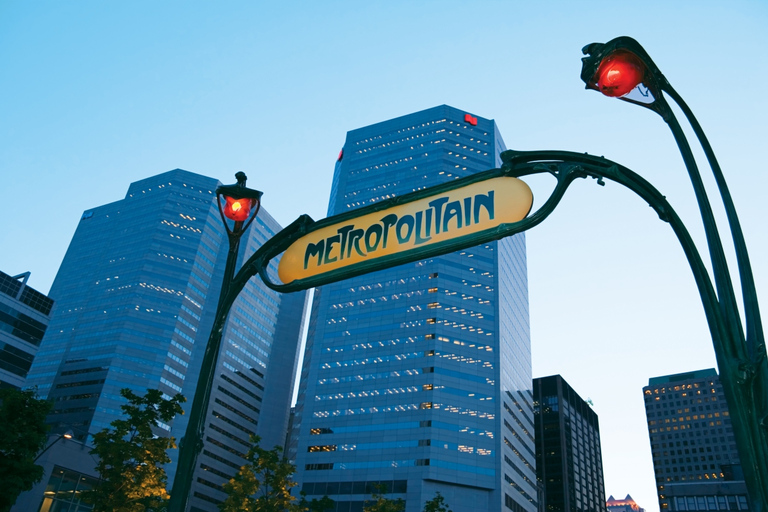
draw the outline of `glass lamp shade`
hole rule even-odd
[[[604,58],[600,64],[596,73],[596,84],[599,91],[603,94],[610,97],[621,97],[627,95],[638,85],[643,81],[646,70],[645,66],[641,60],[635,55],[629,51],[617,50]]]
[[[250,216],[252,205],[252,199],[244,198],[233,198],[228,196],[224,196],[225,202],[226,203],[223,210],[225,216],[230,219],[236,221],[246,221]]]

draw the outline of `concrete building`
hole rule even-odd
[[[54,434],[73,429],[76,440],[86,441],[87,434],[106,428],[121,412],[120,389],[127,387],[142,395],[148,388],[158,388],[169,396],[182,392],[188,399],[184,409],[190,409],[202,356],[210,332],[221,285],[228,243],[215,201],[216,180],[178,169],[132,183],[124,199],[88,210],[83,215],[50,291],[56,302],[49,328],[27,382],[37,386],[41,395],[55,401],[50,418]],[[264,447],[284,444],[307,293],[281,295],[266,288],[259,279],[252,279],[234,304],[225,330],[205,427],[204,448],[198,460],[193,487],[192,511],[214,511],[224,496],[220,487],[241,467],[251,434],[261,435]],[[241,242],[239,258],[241,262],[281,228],[263,208]],[[161,434],[183,438],[188,415],[177,417],[171,425],[161,425]],[[58,460],[58,467],[86,473],[85,468],[73,468]],[[168,466],[169,483],[173,481],[175,465]],[[276,273],[276,262],[268,270]]]
[[[0,387],[22,388],[49,322],[53,302],[50,298],[27,285],[30,272],[14,276],[0,272]]]
[[[694,511],[717,510],[748,510],[749,502],[731,424],[728,406],[716,369],[706,369],[672,375],[650,378],[648,386],[643,388],[650,440],[660,509]]]
[[[93,506],[81,502],[81,492],[92,489],[98,481],[98,475],[95,471],[96,460],[89,452],[93,447],[74,439],[67,439],[63,434],[53,434],[48,438],[45,450],[34,463],[43,467],[43,478],[30,491],[21,494],[10,512],[54,512],[58,511],[79,512],[90,512]]]
[[[315,290],[294,424],[293,444],[299,482],[309,498],[327,495],[336,501],[336,512],[360,512],[376,485],[386,485],[390,497],[405,499],[407,512],[421,511],[425,502],[440,492],[454,511],[535,511],[537,507],[525,238],[522,234],[499,241],[335,283]],[[504,144],[494,121],[444,105],[348,132],[335,168],[328,213],[336,214],[499,166]]]
[[[559,374],[533,380],[537,477],[540,487],[540,498],[542,510],[549,512],[605,512],[605,491],[598,417],[589,404],[580,397]]]

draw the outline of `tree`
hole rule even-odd
[[[302,491],[301,496],[298,504],[292,506],[289,512],[323,512],[334,507],[335,502],[326,495],[319,499],[313,499],[308,502],[305,497],[304,493]]]
[[[84,494],[83,500],[94,505],[93,512],[149,512],[164,511],[169,497],[166,489],[167,477],[163,465],[171,461],[166,450],[176,447],[174,437],[155,437],[152,427],[158,427],[160,421],[168,423],[178,414],[184,414],[180,404],[186,400],[180,393],[167,400],[158,389],[148,389],[144,396],[137,395],[126,387],[119,393],[129,402],[121,406],[124,417],[113,421],[110,429],[104,429],[93,436],[93,449],[90,453],[99,457],[97,467],[101,480],[93,490]]]
[[[0,512],[8,511],[22,492],[30,490],[43,476],[43,467],[34,464],[35,457],[45,447],[49,426],[45,423],[45,419],[52,405],[50,401],[38,399],[35,390],[20,391],[14,388],[0,389],[0,480],[3,490],[0,494]]]
[[[251,436],[250,440],[252,444],[246,457],[247,462],[229,482],[224,485],[224,490],[228,495],[225,501],[218,506],[224,512],[322,512],[333,506],[334,502],[326,496],[319,500],[315,499],[308,502],[303,494],[298,502],[290,491],[298,484],[291,479],[296,467],[283,455],[283,449],[276,445],[271,451],[260,447],[260,436]]]
[[[424,507],[423,512],[453,512],[448,506],[445,502],[444,498],[440,492],[436,492],[435,497],[430,500],[426,501]]]
[[[405,508],[405,503],[403,499],[391,500],[383,496],[387,493],[387,488],[385,484],[380,484],[378,485],[374,485],[374,490],[372,494],[373,502],[367,502],[363,509],[366,512],[404,512]]]

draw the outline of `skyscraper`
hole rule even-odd
[[[294,425],[297,477],[308,497],[331,496],[338,512],[359,511],[376,485],[385,484],[392,498],[405,498],[408,512],[421,510],[424,503],[440,491],[455,512],[486,510],[536,511],[535,465],[525,237],[518,236],[332,284],[315,290]],[[336,214],[499,166],[504,144],[494,122],[444,105],[349,132],[335,168],[328,213]]]
[[[49,298],[26,284],[30,274],[29,272],[12,277],[0,271],[0,387],[22,388],[48,324],[53,301]]]
[[[748,510],[749,503],[724,392],[715,368],[650,378],[649,385],[643,388],[650,440],[660,509],[696,511],[715,510]]]
[[[546,377],[534,379],[536,462],[537,476],[540,486],[540,497],[542,509],[550,512],[606,511],[604,482],[598,417],[587,402],[582,399],[559,374]]]
[[[158,388],[169,396],[182,392],[189,400],[184,409],[190,407],[204,350],[213,321],[228,248],[227,238],[215,202],[216,180],[178,169],[133,183],[122,200],[85,211],[51,289],[51,297],[57,298],[49,329],[27,382],[38,386],[40,393],[55,402],[50,418],[55,431],[73,429],[79,440],[106,427],[120,414],[120,389],[127,387],[142,395],[147,388]],[[220,486],[237,472],[248,449],[250,433],[262,436],[264,446],[284,445],[306,293],[282,295],[267,289],[258,279],[251,279],[232,308],[225,330],[205,427],[204,446],[197,463],[191,510],[217,510],[216,503],[224,498]],[[239,259],[244,260],[281,228],[263,208],[241,242]],[[186,416],[180,416],[170,425],[160,426],[179,440],[186,429]],[[169,481],[173,481],[175,466],[168,467]],[[276,261],[269,270],[276,273]]]

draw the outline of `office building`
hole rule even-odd
[[[549,512],[606,512],[599,424],[597,415],[588,403],[582,399],[560,375],[533,379],[536,453],[536,466],[542,510]]]
[[[724,392],[715,368],[651,378],[648,386],[643,388],[650,441],[660,509],[696,511],[713,510],[748,510],[749,503]]]
[[[27,382],[37,386],[41,395],[55,401],[50,418],[54,433],[72,429],[76,440],[85,441],[86,435],[107,427],[121,412],[120,389],[127,387],[142,395],[147,388],[158,388],[169,396],[182,392],[188,399],[184,409],[189,410],[219,295],[228,247],[227,237],[215,201],[216,180],[178,169],[133,183],[122,200],[88,210],[83,214],[49,294],[56,300],[51,322]],[[232,308],[224,334],[205,427],[204,446],[197,464],[191,510],[217,510],[216,503],[224,498],[220,486],[236,473],[249,446],[249,434],[261,435],[264,446],[284,445],[306,293],[282,295],[270,290],[256,277],[247,284]],[[243,261],[281,228],[263,208],[241,241],[239,259]],[[177,417],[171,425],[162,425],[161,434],[182,438],[189,414]],[[173,481],[175,465],[168,466],[169,483]],[[276,273],[276,261],[268,271]]]
[[[606,504],[608,512],[645,512],[645,509],[640,507],[632,498],[629,494],[622,500],[616,499],[612,496],[609,497]]]
[[[48,324],[53,303],[51,299],[27,285],[30,272],[14,276],[0,272],[0,387],[22,388]]]
[[[454,511],[533,511],[537,509],[525,237],[517,236],[327,285],[315,290],[294,424],[294,443],[298,482],[309,498],[327,495],[336,501],[335,512],[360,512],[374,485],[385,484],[391,498],[404,498],[407,512],[421,511],[425,502],[440,492]],[[504,144],[494,121],[444,105],[348,132],[335,168],[328,213],[336,214],[499,166]]]

